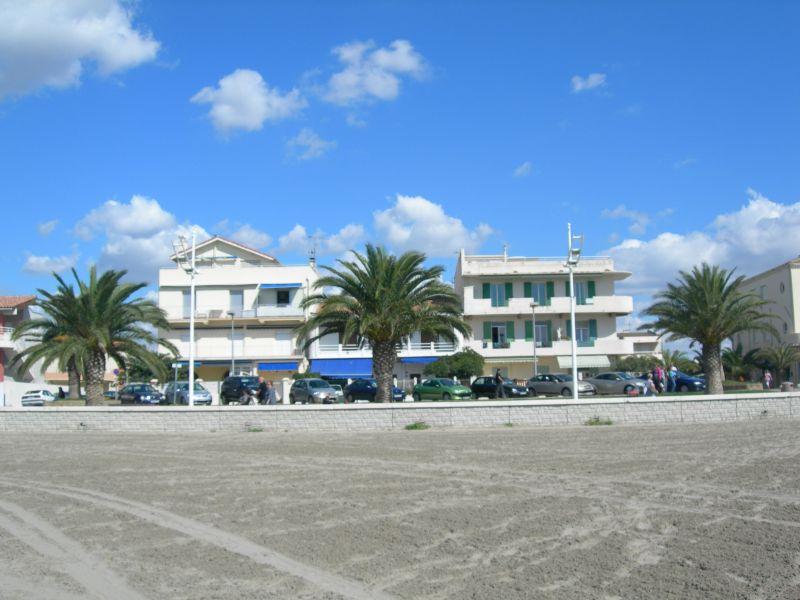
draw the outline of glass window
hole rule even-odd
[[[544,282],[538,283],[531,283],[532,300],[541,306],[546,305],[547,303],[546,289],[546,285]]]
[[[191,313],[191,295],[190,290],[184,290],[182,293],[182,318],[189,318]]]
[[[545,346],[549,346],[551,340],[549,340],[548,335],[548,328],[546,322],[537,322],[535,328],[535,338],[537,347]]]
[[[229,310],[237,316],[241,316],[243,311],[244,304],[243,297],[243,290],[239,289],[240,290],[230,290],[230,305]]]
[[[290,290],[282,290],[278,289],[277,292],[277,303],[279,306],[284,305],[288,305],[290,302]]]
[[[586,300],[588,296],[588,287],[587,282],[583,281],[575,281],[575,292],[576,304],[582,305],[586,304]]]
[[[496,307],[506,306],[505,285],[504,283],[491,283],[490,286],[490,290],[491,306]]]
[[[506,332],[506,324],[502,322],[493,322],[491,327],[492,339],[492,343],[494,347],[503,347],[507,343]]]
[[[589,321],[576,321],[576,340],[580,342],[586,341],[590,341],[590,334]]]

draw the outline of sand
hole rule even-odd
[[[800,421],[765,420],[724,424],[645,427],[622,426],[545,429],[511,427],[486,430],[435,430],[356,434],[241,433],[237,434],[2,434],[0,442],[0,599],[230,599],[277,598],[325,599],[706,598],[800,599]]]

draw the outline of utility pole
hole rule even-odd
[[[571,342],[572,364],[572,384],[573,400],[578,400],[577,356],[577,330],[575,312],[575,289],[573,272],[579,261],[583,242],[583,236],[572,235],[571,223],[568,223],[568,248],[567,265],[569,272],[570,296],[570,307],[571,329],[570,334]]]

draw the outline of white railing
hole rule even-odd
[[[458,349],[457,344],[449,342],[409,342],[395,345],[398,352],[427,352],[444,354],[454,352]],[[319,344],[319,350],[320,354],[364,352],[367,353],[372,351],[368,343],[362,345],[328,344]]]
[[[12,336],[14,332],[14,328],[10,327],[0,327],[0,343],[5,347],[12,345]]]

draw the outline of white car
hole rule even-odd
[[[22,407],[39,406],[44,406],[44,402],[51,402],[57,399],[54,394],[48,390],[29,390],[22,395],[21,400]]]

